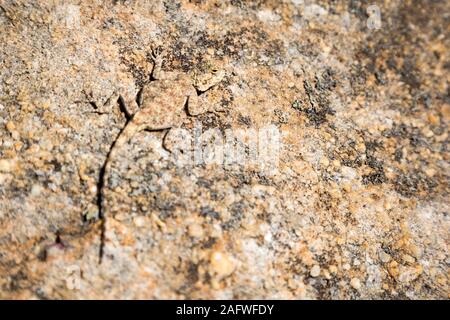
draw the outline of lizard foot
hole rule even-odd
[[[159,47],[151,48],[150,54],[149,54],[151,58],[155,64],[160,63],[164,57],[164,51],[161,47],[157,46]]]

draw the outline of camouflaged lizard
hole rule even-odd
[[[152,81],[141,90],[138,96],[137,103],[140,107],[134,115],[131,115],[122,97],[118,95],[118,99],[125,108],[128,118],[128,120],[118,137],[113,144],[108,154],[100,175],[100,183],[98,200],[99,210],[99,217],[101,220],[101,240],[99,256],[99,262],[101,264],[104,252],[106,225],[105,221],[106,217],[104,211],[106,207],[106,198],[105,193],[108,188],[108,182],[112,165],[118,151],[124,145],[135,135],[142,130],[170,130],[170,128],[180,126],[187,115],[194,116],[202,113],[208,109],[199,98],[198,94],[206,91],[224,79],[225,73],[223,70],[217,70],[213,69],[210,73],[199,75],[192,77],[186,74],[174,72],[166,72],[162,70],[163,56],[160,52],[152,51],[151,56],[154,63],[151,75]]]

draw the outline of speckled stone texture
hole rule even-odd
[[[449,185],[448,123],[450,119],[449,72],[449,1],[316,1],[300,0],[66,1],[0,1],[0,297],[9,299],[80,298],[118,298],[181,299],[185,298],[362,299],[448,299]],[[176,166],[170,153],[160,145],[165,132],[142,132],[133,137],[115,158],[107,194],[105,248],[104,260],[99,265],[100,223],[98,216],[98,189],[102,166],[113,143],[126,121],[122,108],[112,97],[119,92],[126,101],[133,101],[141,87],[149,81],[152,67],[151,48],[162,48],[167,54],[163,69],[190,74],[220,67],[228,74],[206,97],[215,109],[195,118],[189,116],[183,125],[185,129],[250,130],[274,125],[283,135],[277,174],[266,174],[250,165],[229,167],[215,164]],[[381,21],[372,20],[377,7],[381,13]]]

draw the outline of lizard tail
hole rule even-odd
[[[106,190],[108,187],[108,179],[109,179],[113,161],[121,147],[127,143],[141,128],[141,126],[133,121],[129,121],[124,128],[119,134],[118,138],[114,142],[110,149],[109,153],[107,155],[104,165],[100,171],[100,175],[98,191],[99,191],[98,198],[99,218],[101,222],[100,232],[101,232],[100,240],[99,259],[99,264],[101,264],[103,259],[105,244],[106,223],[105,219],[106,197]]]

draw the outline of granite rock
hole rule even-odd
[[[1,0],[0,5],[0,275],[0,297],[11,299],[96,299],[100,298],[201,299],[448,299],[448,197],[449,187],[448,124],[450,119],[448,13],[448,1],[386,1],[375,7],[364,1],[284,0],[280,1],[206,0],[148,1],[141,0],[53,1]],[[115,94],[120,93],[127,102],[133,101],[144,84],[151,83],[152,47],[166,51],[165,70],[194,74],[217,68],[227,71],[225,80],[201,96],[215,107],[198,117],[187,117],[182,129],[213,134],[200,145],[220,146],[220,138],[238,132],[243,133],[243,162],[189,161],[181,165],[162,144],[164,132],[140,132],[124,147],[114,161],[105,211],[105,255],[99,265],[100,228],[98,204],[101,170],[112,144],[127,121]],[[279,134],[278,149],[259,162],[252,161],[251,139],[266,127]],[[273,171],[264,167],[276,156]]]

